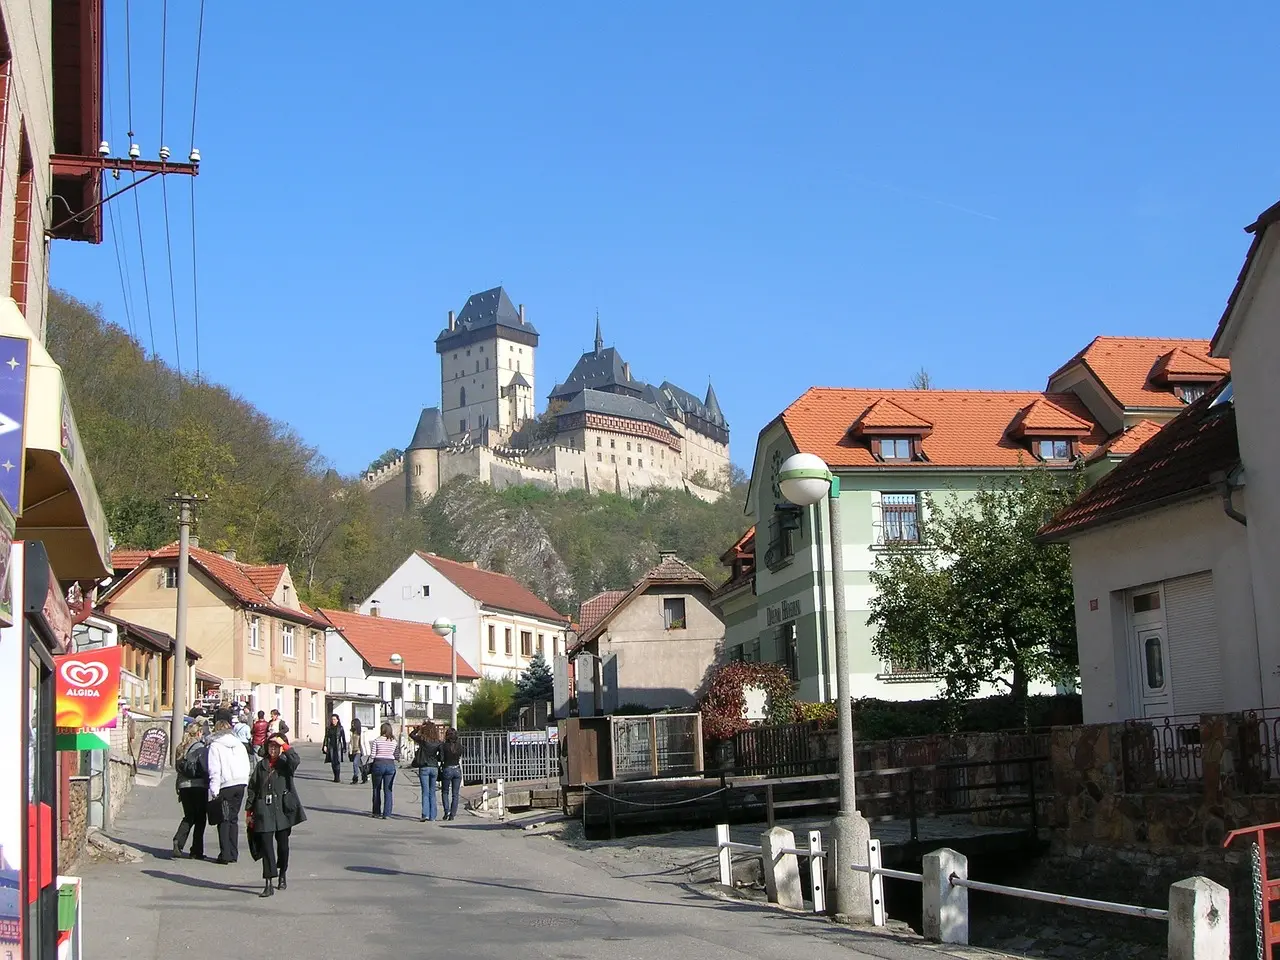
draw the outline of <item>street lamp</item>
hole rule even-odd
[[[866,865],[868,861],[869,823],[857,810],[856,803],[852,709],[849,688],[849,659],[844,588],[843,541],[839,503],[840,489],[839,480],[820,457],[808,453],[797,453],[782,463],[778,475],[779,489],[788,502],[801,507],[815,505],[827,497],[832,566],[832,601],[834,608],[837,714],[838,719],[840,807],[831,827],[837,841],[837,862],[835,911],[856,921],[870,922],[871,918],[870,874],[848,869],[851,864]]]
[[[393,653],[389,659],[392,664],[400,667],[401,677],[400,722],[400,731],[399,738],[401,745],[403,745],[405,732],[406,694],[406,683],[405,666],[403,657],[397,653]]]
[[[457,729],[457,662],[456,639],[456,625],[444,615],[434,620],[433,629],[440,638],[450,637],[451,653],[451,690],[450,694],[451,712],[451,720],[450,727]]]

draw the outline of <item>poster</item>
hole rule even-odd
[[[140,771],[145,771],[158,774],[162,772],[165,766],[168,753],[168,733],[161,727],[150,727],[143,733],[138,752],[137,767]]]
[[[122,650],[118,645],[79,653],[55,657],[56,727],[66,730],[95,730],[116,727],[119,707],[121,660]]]

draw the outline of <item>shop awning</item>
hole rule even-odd
[[[107,523],[76,426],[60,368],[36,338],[12,299],[0,296],[0,335],[30,340],[26,411],[23,419],[25,459],[21,514],[17,520],[16,538],[43,542],[56,576],[61,580],[101,579],[111,571]]]

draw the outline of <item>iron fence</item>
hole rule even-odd
[[[500,779],[513,782],[523,781],[554,780],[559,779],[558,736],[554,729],[529,731],[497,730],[460,731],[459,738],[462,754],[461,766],[465,783],[493,783]]]
[[[662,714],[636,717],[615,716],[611,718],[614,777],[677,775],[699,771],[702,765],[700,714]]]
[[[1152,789],[1198,789],[1203,781],[1203,734],[1201,717],[1165,717],[1150,721],[1128,721],[1121,737],[1125,792],[1139,792]]]

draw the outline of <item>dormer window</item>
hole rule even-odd
[[[1035,450],[1039,459],[1043,461],[1067,461],[1072,459],[1072,442],[1067,439],[1043,439],[1035,441]]]
[[[914,459],[912,439],[903,437],[877,439],[873,442],[877,445],[877,451],[879,459],[887,461],[908,461]]]
[[[1205,383],[1183,383],[1174,385],[1174,393],[1183,403],[1188,404],[1192,403],[1204,396],[1210,385]]]

